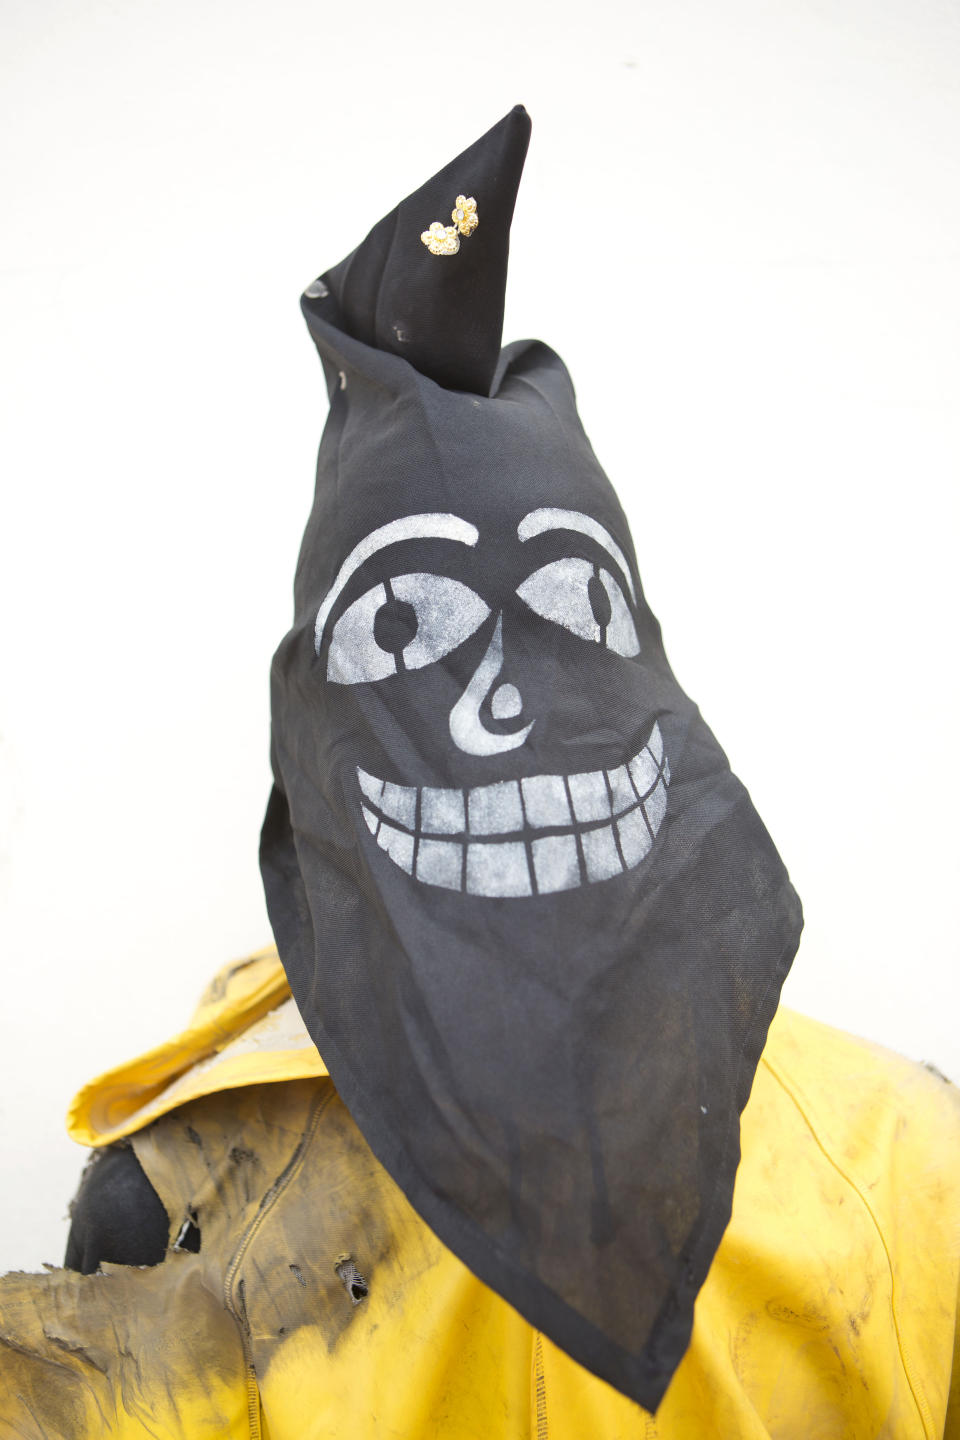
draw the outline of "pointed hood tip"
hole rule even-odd
[[[531,131],[531,120],[523,104],[517,104],[485,133],[380,221],[351,255],[312,284],[304,294],[304,312],[374,349],[397,355],[444,388],[489,397],[500,355],[511,222]],[[456,201],[461,194],[476,201],[472,229],[457,226]],[[452,242],[446,249],[431,252],[420,238],[433,227],[446,231]]]
[[[499,129],[501,125],[505,125],[511,122],[520,130],[525,132],[528,142],[532,128],[531,116],[522,102],[518,102],[507,112],[503,119],[494,129]]]

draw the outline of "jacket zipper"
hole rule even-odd
[[[234,1319],[240,1335],[244,1360],[244,1376],[246,1392],[249,1440],[262,1440],[261,1413],[259,1388],[254,1361],[242,1279],[235,1285],[236,1276],[249,1242],[252,1238],[260,1211],[245,1233],[227,1269],[224,1284],[224,1304]]]
[[[332,1087],[324,1086],[313,1102],[305,1129],[294,1153],[284,1170],[263,1197],[256,1214],[243,1234],[226,1272],[224,1282],[224,1305],[236,1322],[240,1335],[244,1358],[249,1434],[249,1440],[262,1440],[260,1392],[253,1354],[250,1330],[247,1314],[243,1279],[237,1280],[237,1274],[248,1249],[265,1218],[296,1174],[319,1123],[322,1113],[334,1094]]]

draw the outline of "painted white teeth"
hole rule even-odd
[[[617,821],[617,829],[625,865],[628,870],[636,867],[645,857],[652,845],[653,837],[641,807],[637,807]]]
[[[383,791],[385,782],[358,768],[357,775],[361,789],[368,799],[378,804]]]
[[[398,822],[412,832],[416,824],[416,814],[417,792],[416,787],[402,786],[387,782],[384,786],[380,807],[384,815]]]
[[[581,877],[576,841],[572,832],[534,840],[531,847],[538,894],[545,894],[580,887]]]
[[[467,851],[467,893],[483,896],[526,896],[532,893],[527,862],[525,845],[520,841],[492,844],[469,844]]]
[[[512,897],[554,893],[609,879],[637,867],[649,852],[666,813],[670,773],[659,725],[654,723],[647,745],[634,758],[612,769],[561,775],[540,775],[465,789],[406,786],[384,781],[358,767],[358,782],[365,801],[361,806],[364,822],[379,846],[401,870],[428,885],[479,896]]]
[[[652,831],[656,833],[661,823],[667,807],[667,792],[665,784],[661,782],[656,787],[652,793],[644,803],[644,809]]]
[[[536,828],[544,828],[550,826],[568,826],[572,818],[563,777],[559,775],[543,775],[522,778],[521,783],[524,808],[528,824]]]
[[[627,765],[623,765],[607,772],[610,788],[613,814],[618,815],[627,810],[632,809],[636,802],[637,796],[630,779],[630,774]]]
[[[517,781],[505,781],[469,790],[469,830],[472,835],[502,834],[523,830],[523,811],[520,798],[520,789]]]
[[[417,848],[416,877],[425,883],[458,891],[462,889],[463,873],[463,846],[459,843],[421,839]]]
[[[362,806],[362,811],[365,822],[372,835],[376,835],[377,829],[380,822],[378,817],[370,810],[366,806]]]
[[[383,821],[377,833],[377,843],[402,870],[409,874],[413,871],[414,840],[413,836]]]
[[[630,761],[628,767],[637,795],[641,798],[647,794],[657,779],[659,772],[657,763],[649,750],[644,750],[641,754]]]
[[[581,839],[587,871],[588,880],[593,881],[603,880],[623,872],[623,865],[620,859],[612,827],[608,824],[583,832]]]
[[[466,828],[464,792],[460,790],[441,788],[422,787],[421,796],[421,828],[424,832],[439,834],[463,834]]]
[[[596,771],[572,775],[567,778],[575,817],[579,822],[586,822],[608,818],[610,814],[610,802],[604,771]]]

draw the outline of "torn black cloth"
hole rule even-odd
[[[626,518],[579,422],[572,383],[560,358],[538,341],[508,346],[489,370],[489,326],[501,327],[509,223],[530,123],[519,108],[377,226],[353,256],[309,287],[302,306],[325,369],[331,406],[320,449],[316,493],[296,572],[294,625],[275,654],[272,679],[274,788],[262,836],[262,871],[277,944],[300,1010],[343,1098],[376,1155],[439,1237],[485,1281],[578,1361],[653,1411],[688,1345],[694,1303],[729,1218],[739,1153],[739,1118],[801,929],[801,908],[772,842],[714,737],[674,678],[642,589]],[[477,199],[479,226],[454,256],[431,256],[418,235],[461,194]],[[649,507],[661,517],[680,508],[651,482]],[[430,297],[473,273],[454,305]]]
[[[95,1273],[103,1262],[140,1266],[153,1266],[162,1261],[167,1250],[169,1222],[163,1205],[129,1144],[120,1143],[94,1153],[85,1171],[71,1209],[71,1223],[65,1255],[65,1267],[86,1274]]]

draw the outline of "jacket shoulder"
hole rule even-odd
[[[790,1011],[781,1011],[771,1028],[750,1103],[744,1113],[743,1200],[752,1192],[751,1223],[770,1199],[758,1182],[772,1184],[781,1217],[793,1205],[805,1182],[810,1192],[804,1221],[819,1238],[815,1253],[807,1254],[795,1277],[797,1293],[846,1291],[872,1276],[856,1318],[866,1340],[866,1316],[887,1318],[887,1335],[875,1328],[873,1343],[892,1345],[887,1373],[900,1374],[903,1390],[927,1434],[941,1433],[948,1401],[960,1279],[960,1091],[935,1069]],[[833,1253],[847,1257],[834,1275],[827,1262]],[[797,1237],[797,1257],[805,1253]]]
[[[889,1049],[782,1007],[774,1019],[760,1063],[804,1111],[810,1124],[816,1129],[822,1143],[862,1165],[869,1163],[864,1147],[872,1151],[880,1138],[894,1139],[888,1128],[893,1125],[898,1143],[921,1146],[941,1134],[960,1138],[960,1091],[933,1066],[915,1062]]]
[[[72,1138],[87,1146],[101,1147],[136,1132],[162,1114],[198,1096],[244,1085],[324,1075],[328,1072],[300,1021],[275,947],[269,947],[221,968],[208,984],[186,1028],[175,1037],[93,1079],[79,1091],[68,1109],[67,1128]]]

